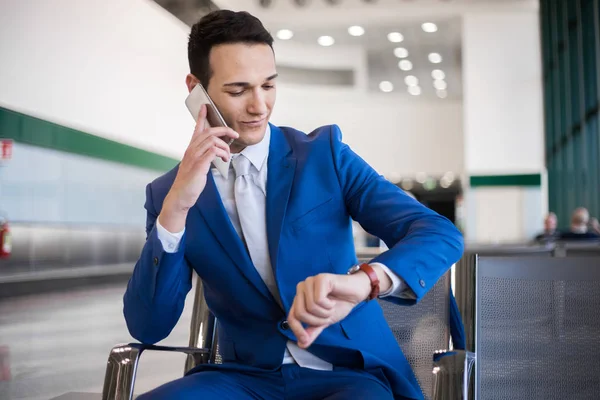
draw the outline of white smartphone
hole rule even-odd
[[[184,102],[196,122],[202,104],[206,104],[207,108],[207,121],[210,127],[227,127],[227,124],[214,103],[202,85],[199,82],[192,90]],[[226,144],[231,145],[233,138]]]

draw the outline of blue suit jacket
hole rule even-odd
[[[415,293],[418,302],[461,255],[463,248],[462,236],[451,222],[412,199],[396,186],[379,175],[342,141],[340,129],[336,125],[322,127],[307,135],[294,129],[271,126],[271,140],[268,159],[267,195],[267,229],[270,258],[284,309],[279,306],[260,277],[228,217],[210,173],[204,190],[187,217],[186,230],[178,253],[165,253],[157,236],[155,221],[177,173],[177,167],[147,186],[147,240],[124,295],[124,313],[131,336],[144,343],[154,343],[168,336],[181,315],[186,295],[191,287],[192,268],[202,277],[207,304],[219,321],[219,343],[224,365],[199,366],[196,370],[215,368],[274,370],[281,365],[287,340],[296,340],[292,332],[281,327],[295,296],[296,285],[308,277],[323,273],[345,274],[357,262],[350,219],[358,221],[367,231],[383,239],[390,249],[372,260],[384,264],[398,274]],[[366,369],[388,381],[397,396],[421,399],[422,393],[411,369],[386,322],[377,301],[362,302],[342,321],[327,328],[308,350],[334,365]],[[389,301],[408,306],[416,301],[387,297]]]

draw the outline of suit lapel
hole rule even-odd
[[[262,294],[274,301],[273,297],[254,266],[246,249],[241,239],[235,230],[227,213],[223,205],[211,172],[208,172],[206,185],[195,206],[206,221],[207,225],[221,245],[224,251],[231,259],[235,265],[239,268],[243,275],[247,277]]]
[[[267,231],[269,251],[271,263],[274,273],[276,273],[280,238],[283,223],[296,168],[296,159],[293,155],[292,150],[283,132],[277,127],[271,124],[271,138],[268,161],[266,200]]]

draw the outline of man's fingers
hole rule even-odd
[[[195,138],[203,133],[207,127],[206,120],[207,111],[207,107],[206,104],[202,104],[199,111],[196,121],[195,129],[190,142],[193,142]]]
[[[215,127],[213,128],[207,128],[203,131],[198,134],[194,133],[190,146],[196,146],[203,141],[208,137],[212,136],[217,137],[228,143],[235,139],[239,138],[239,134],[232,129],[228,127]]]
[[[296,337],[299,343],[304,342],[308,339],[308,335],[307,335],[305,330],[301,323],[296,316],[296,309],[299,302],[304,302],[303,298],[298,298],[303,296],[297,293],[289,313],[287,320],[290,328]]]
[[[328,310],[332,310],[335,306],[335,302],[329,298],[332,288],[331,282],[329,280],[323,273],[322,275],[317,275],[314,280],[314,300],[316,304],[324,309]]]
[[[320,303],[326,303],[321,300],[319,304],[317,297],[316,299],[317,292],[319,289],[318,287],[324,284],[318,279],[310,278],[305,281],[304,289],[305,287],[305,308],[308,313],[316,317],[328,319],[332,314],[333,310],[332,307],[328,308],[324,308]]]
[[[209,149],[213,147],[219,148],[229,153],[230,152],[230,148],[224,140],[218,137],[214,136],[207,136],[201,141],[197,144],[196,151],[201,154],[205,153]]]
[[[307,341],[300,343],[301,342],[298,343],[299,347],[304,348],[304,349],[309,347],[323,331],[326,327],[327,326],[320,326],[318,327],[308,327],[306,330],[308,337]]]

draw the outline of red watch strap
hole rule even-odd
[[[380,283],[377,274],[373,268],[367,263],[364,263],[360,265],[359,269],[365,272],[369,278],[371,282],[371,291],[368,297],[368,300],[372,300],[376,298],[380,292]]]

